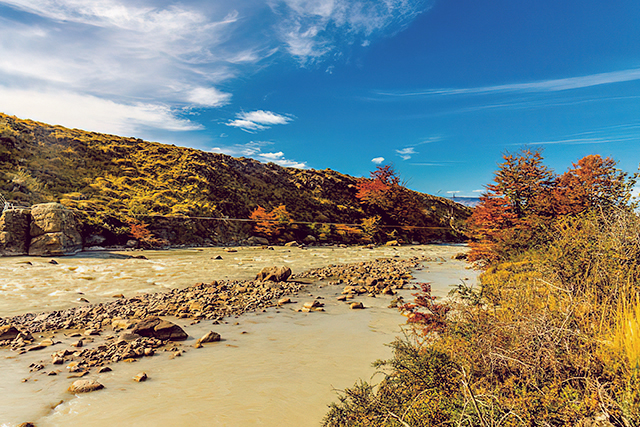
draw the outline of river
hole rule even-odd
[[[43,371],[29,373],[28,365],[41,360],[57,349],[31,352],[17,358],[10,350],[0,350],[0,426],[8,427],[30,420],[38,427],[79,425],[102,426],[122,425],[143,426],[318,426],[326,412],[328,404],[337,400],[336,390],[351,386],[359,379],[370,381],[374,372],[370,362],[392,356],[387,344],[400,334],[404,317],[388,306],[392,296],[360,297],[367,310],[353,310],[336,299],[342,288],[311,285],[294,298],[296,304],[230,319],[215,326],[209,320],[191,326],[185,319],[170,319],[181,325],[191,338],[183,343],[187,352],[171,361],[167,352],[132,363],[112,364],[113,371],[101,374],[93,373],[86,378],[97,379],[106,386],[104,390],[75,396],[65,390],[74,379],[67,379],[65,372],[50,377]],[[394,248],[385,246],[375,249],[324,247],[305,249],[277,247],[273,250],[242,248],[230,253],[218,248],[134,252],[148,259],[126,259],[131,253],[83,253],[73,257],[55,258],[56,264],[49,263],[49,258],[0,258],[0,316],[6,316],[32,311],[58,310],[81,304],[80,297],[95,303],[108,301],[116,294],[134,295],[139,292],[155,292],[220,279],[252,279],[263,266],[287,265],[296,273],[311,268],[391,257],[425,256],[434,260],[424,263],[425,268],[415,272],[417,281],[431,281],[435,295],[444,296],[452,285],[464,280],[473,283],[477,275],[463,263],[450,258],[465,248],[456,245],[422,245]],[[223,340],[197,349],[189,346],[211,329],[221,334]],[[295,309],[317,297],[323,297],[325,312],[299,313]],[[134,382],[131,377],[144,370],[151,378],[143,383]],[[411,298],[411,290],[400,292],[407,300]]]

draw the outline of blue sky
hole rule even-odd
[[[0,0],[0,112],[50,123],[192,147],[296,167],[333,170],[364,177],[379,163],[392,163],[413,190],[446,196],[477,196],[492,176],[503,153],[527,146],[543,148],[548,165],[560,173],[586,154],[599,154],[617,159],[621,168],[634,173],[640,161],[640,3],[636,0],[596,1],[518,0],[387,0],[371,1],[319,0],[198,0],[182,2],[131,0]]]

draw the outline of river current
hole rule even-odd
[[[183,343],[186,353],[171,361],[167,352],[133,363],[116,363],[111,372],[86,376],[105,384],[105,390],[75,396],[65,390],[73,380],[60,375],[48,377],[43,371],[29,373],[29,364],[46,358],[56,349],[31,352],[19,357],[8,350],[0,350],[0,426],[7,427],[30,421],[39,427],[76,425],[99,426],[127,425],[136,426],[318,426],[329,404],[337,400],[336,391],[351,386],[359,379],[378,382],[371,361],[391,357],[391,349],[386,345],[400,335],[404,317],[388,307],[392,296],[358,297],[368,309],[355,311],[336,299],[342,287],[311,285],[294,298],[295,304],[229,319],[215,326],[209,320],[191,326],[185,319],[169,319],[181,325],[191,337]],[[273,250],[239,247],[237,252],[226,252],[220,248],[186,249],[118,253],[86,252],[73,257],[57,258],[53,264],[49,258],[0,258],[0,316],[64,309],[79,304],[106,302],[119,293],[129,297],[137,293],[154,292],[222,279],[252,279],[264,266],[287,265],[296,273],[312,268],[392,257],[426,256],[433,260],[424,263],[424,269],[415,272],[416,281],[431,281],[434,294],[443,297],[461,279],[474,284],[477,275],[463,263],[450,258],[465,248],[456,245],[423,245],[410,247],[350,248],[324,247],[306,249],[277,247]],[[189,346],[211,329],[221,334],[223,341],[195,349]],[[294,310],[317,297],[323,297],[325,312],[300,313]],[[133,382],[132,377],[143,370],[151,379],[143,383]],[[399,291],[406,301],[411,298],[411,290]],[[129,259],[133,255],[143,255],[148,259]]]

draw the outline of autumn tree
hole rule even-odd
[[[492,262],[513,252],[522,250],[539,243],[543,237],[553,215],[550,204],[555,176],[543,163],[543,158],[540,151],[523,150],[515,154],[505,154],[494,179],[494,183],[487,185],[478,205],[469,219],[469,227],[475,240],[471,245],[470,259],[475,261],[480,260]]]
[[[279,236],[284,232],[291,222],[291,216],[287,210],[285,205],[281,205],[268,212],[262,206],[257,206],[250,215],[250,219],[254,221],[253,229],[255,233],[262,235],[268,238],[274,238]]]
[[[600,155],[589,155],[572,164],[572,168],[557,178],[557,183],[554,192],[554,209],[558,215],[575,214],[596,208],[607,210],[611,208],[622,208],[629,204],[631,196],[631,191],[636,182],[636,175],[629,177],[628,174],[616,168],[617,162],[608,157],[603,159]]]
[[[506,154],[495,176],[493,183],[486,186],[487,191],[483,195],[468,222],[474,240],[471,244],[470,260],[491,263],[545,243],[550,237],[554,222],[567,215],[577,215],[596,208],[605,210],[628,207],[631,197],[631,191],[636,181],[636,175],[630,176],[616,168],[616,162],[609,158],[603,159],[597,155],[585,156],[563,175],[557,176],[544,165],[540,151],[523,150],[515,154]]]
[[[369,179],[364,178],[360,179],[357,185],[358,192],[356,196],[365,207],[367,212],[373,217],[380,217],[382,223],[402,227],[408,227],[425,226],[424,205],[416,193],[406,188],[392,165],[378,166],[375,171],[371,172]]]

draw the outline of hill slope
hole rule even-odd
[[[127,218],[144,218],[148,222],[150,215],[228,218],[247,219],[258,205],[268,210],[284,204],[294,221],[323,223],[359,224],[365,218],[377,213],[361,203],[356,197],[358,179],[330,170],[304,170],[281,167],[272,163],[264,164],[252,159],[231,157],[226,155],[129,138],[65,128],[17,118],[0,113],[0,193],[15,204],[26,206],[41,202],[56,201],[85,213],[84,220],[94,233],[100,227],[110,230],[112,235],[127,235]],[[423,206],[421,216],[415,225],[434,229],[397,230],[395,234],[408,239],[459,239],[460,235],[450,228],[470,215],[468,209],[447,199],[411,192]],[[314,233],[311,227],[298,227],[297,234]],[[381,212],[384,225],[397,225]]]

